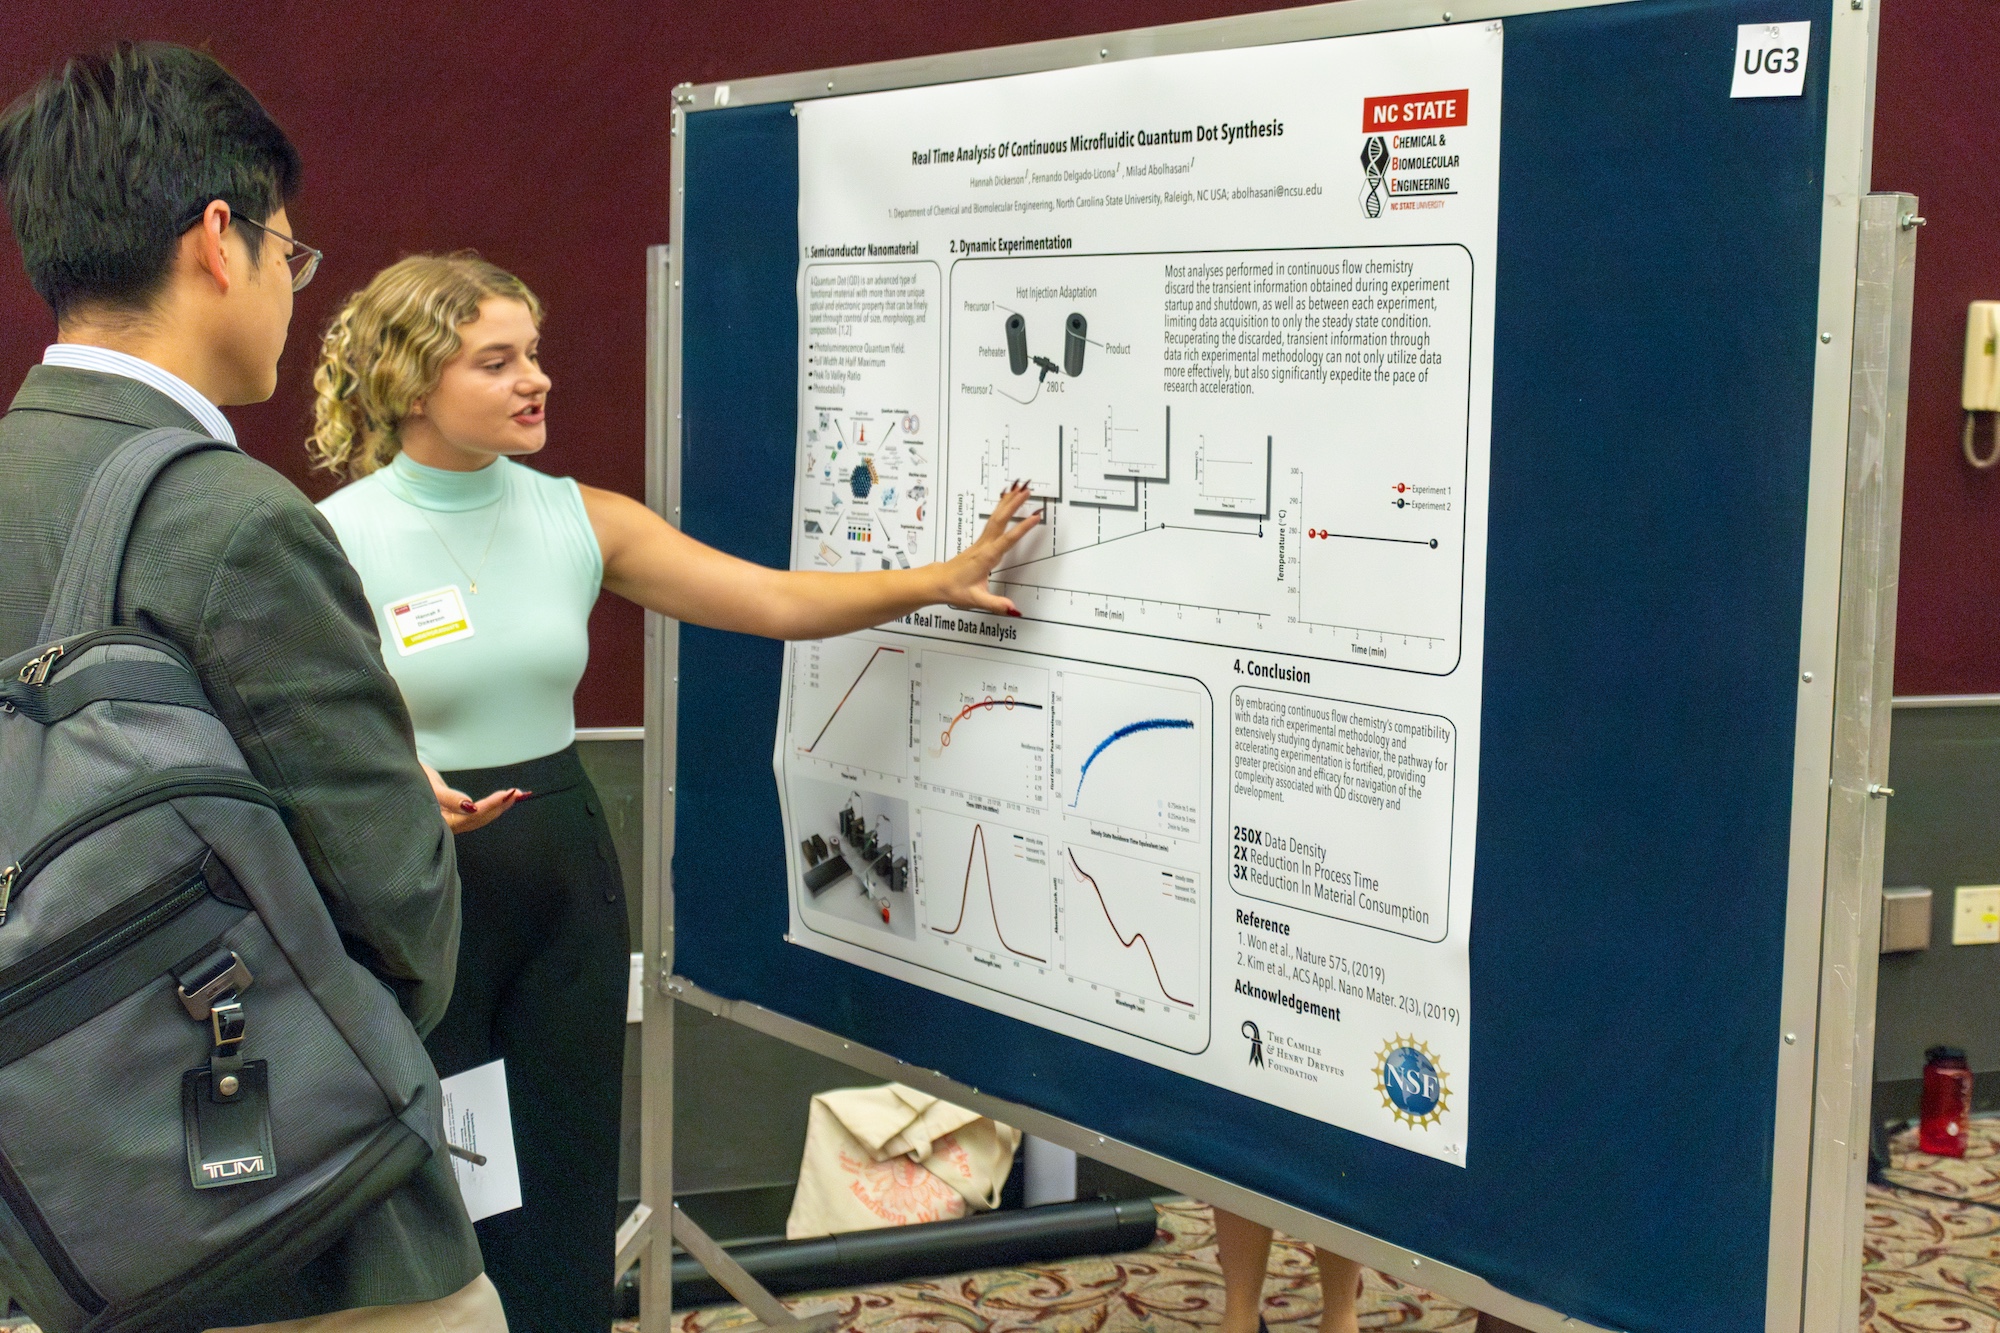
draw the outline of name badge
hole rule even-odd
[[[391,602],[384,607],[390,623],[392,634],[400,655],[405,656],[472,636],[474,632],[459,587],[453,585]]]

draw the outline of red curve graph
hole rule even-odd
[[[905,649],[882,646],[877,646],[827,719],[811,744],[805,748],[804,753],[812,753],[846,703],[879,656],[884,653],[903,654]]]
[[[1136,944],[1143,948],[1153,971],[1161,994],[1171,1002],[1191,1008],[1193,1004],[1172,994],[1165,985],[1155,956],[1143,932],[1135,931],[1129,939],[1120,929],[1111,914],[1101,889],[1096,879],[1081,868],[1070,849],[1064,848],[1075,872],[1091,885],[1098,899],[1102,913],[1121,945],[1128,950]]]
[[[964,880],[962,886],[961,906],[957,919],[951,929],[931,928],[937,933],[948,936],[957,934],[963,925],[969,900],[969,880],[973,863],[972,854],[976,846],[984,872],[990,914],[996,934],[1002,944],[1009,952],[1032,961],[1047,963],[1047,959],[1014,947],[1006,939],[998,920],[992,885],[992,880],[983,825],[975,824],[968,855]]]
[[[959,722],[981,709],[1000,707],[1010,711],[1016,708],[1041,710],[1044,705],[1020,701],[1009,696],[1002,699],[990,698],[972,703],[962,707],[940,735],[941,747],[948,748],[951,743],[952,733]]]

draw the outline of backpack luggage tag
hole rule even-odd
[[[209,1023],[215,1045],[208,1064],[183,1074],[182,1105],[190,1180],[196,1189],[213,1189],[273,1178],[277,1173],[270,1126],[268,1065],[264,1060],[246,1061],[239,1055],[246,1028],[240,996],[253,979],[235,952],[224,949],[202,961],[179,978],[178,996],[192,1018]]]

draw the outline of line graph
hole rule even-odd
[[[1124,1031],[1186,1051],[1201,1051],[1208,1041],[1209,969],[1206,879],[1201,870],[1153,863],[1083,843],[1064,843],[1059,863],[1063,972],[1071,1010]]]
[[[902,780],[909,775],[911,651],[863,638],[847,637],[794,644],[789,651],[791,675],[786,737],[794,756],[827,776],[865,772]]]
[[[1455,669],[1467,601],[1469,524],[1485,509],[1483,470],[1472,467],[1476,417],[1468,380],[1454,368],[1470,364],[1474,320],[1470,258],[1433,247],[1386,247],[1378,252],[1436,276],[1439,304],[1426,312],[1426,365],[1388,394],[1350,366],[1332,379],[1279,375],[1250,394],[1194,394],[1193,334],[1176,322],[1125,327],[1115,311],[1146,309],[1160,298],[1160,257],[1150,254],[1011,257],[952,264],[946,282],[945,441],[936,489],[950,515],[936,530],[938,556],[957,554],[977,540],[996,485],[1031,474],[1048,513],[993,579],[1026,619],[1134,636],[1445,676]],[[1089,327],[1115,333],[1090,355],[1088,372],[1037,386],[1013,375],[1002,310],[1025,319],[1031,346],[1066,315],[1064,288],[1091,289]],[[1326,251],[1265,252],[1260,263],[1329,263]]]
[[[1078,773],[1075,792],[1068,805],[1074,810],[1080,801],[1084,784],[1096,759],[1113,744],[1130,736],[1156,730],[1192,729],[1195,725],[1192,719],[1150,718],[1128,723],[1118,728],[1096,745],[1082,763]]]
[[[1122,948],[1129,950],[1136,946],[1144,951],[1161,995],[1173,1003],[1192,1008],[1194,1003],[1173,993],[1160,969],[1159,959],[1143,931],[1135,929],[1129,937],[1118,927],[1117,920],[1098,880],[1078,863],[1074,850],[1066,848],[1068,862],[1074,873],[1088,883],[1095,896],[1105,922],[1110,928]],[[1175,872],[1162,870],[1161,875],[1171,882]]]
[[[989,952],[999,952],[1046,965],[1052,954],[1052,886],[1049,879],[1048,841],[1043,835],[927,809],[921,815],[918,885],[925,909],[927,927],[934,935]],[[972,905],[975,883],[982,889],[987,903],[983,921]]]
[[[1388,484],[1395,461],[1377,459],[1373,468],[1354,467],[1334,485],[1292,467],[1288,475],[1284,573],[1286,589],[1295,598],[1294,622],[1316,635],[1343,642],[1348,660],[1433,672],[1449,671],[1459,653],[1464,573],[1464,516],[1458,486],[1425,487],[1414,504]]]
[[[813,753],[825,735],[869,670],[883,654],[904,654],[904,649],[878,645],[839,701],[815,736],[813,742],[805,748],[807,753]]]
[[[1059,440],[1064,443],[1065,480],[1064,492],[1067,503],[1086,507],[1137,510],[1139,503],[1139,481],[1133,477],[1108,477],[1106,465],[1114,430],[1107,418],[1102,439],[1093,440],[1090,432],[1078,427],[1059,427]]]
[[[1205,758],[1209,743],[1209,702],[1205,692],[1174,677],[1152,673],[1112,675],[1067,669],[1057,672],[1054,776],[1062,813],[1067,818],[1192,841],[1203,835]]]
[[[1270,509],[1273,438],[1267,434],[1262,447],[1218,445],[1199,435],[1195,456],[1197,497],[1196,512],[1268,518]]]
[[[958,724],[977,711],[992,708],[1001,708],[1011,712],[1017,708],[1042,711],[1045,705],[1017,700],[1010,696],[1002,699],[989,698],[973,702],[962,707],[940,735],[939,752],[950,745],[953,732]]]
[[[1162,432],[1155,436],[1139,427],[1116,425],[1116,409],[1114,404],[1105,407],[1102,426],[1103,460],[1101,470],[1104,477],[1122,477],[1164,482],[1169,480],[1170,446],[1172,430],[1171,405],[1165,406]]]
[[[976,657],[925,649],[915,667],[915,714],[923,746],[913,747],[919,781],[928,788],[957,796],[976,797],[1022,809],[1047,805],[1049,671],[1018,661]]]

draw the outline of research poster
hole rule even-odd
[[[1025,480],[1045,520],[994,576],[1020,617],[931,608],[877,630],[789,647],[775,755],[790,855],[792,942],[1442,1161],[1465,1164],[1470,1030],[1468,948],[1477,810],[1503,25],[1485,23],[1170,57],[800,103],[799,428],[791,558],[800,570],[897,570],[951,557],[976,538],[1005,487]]]

